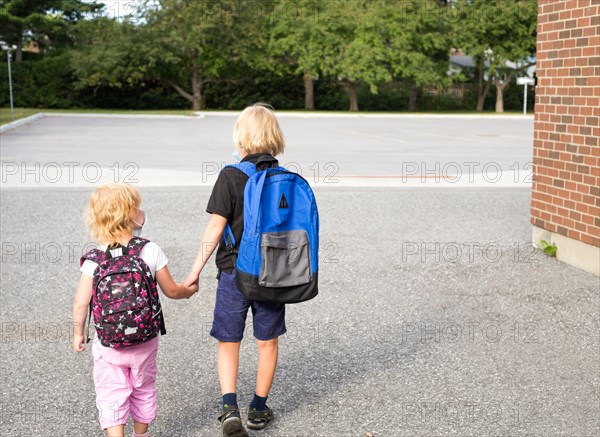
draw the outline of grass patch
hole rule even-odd
[[[189,110],[122,110],[100,109],[45,109],[23,108],[14,108],[14,120],[11,116],[11,112],[9,108],[0,108],[0,124],[4,124],[42,112],[51,113],[71,113],[94,114],[114,114],[167,115],[178,115],[193,116],[193,111]]]
[[[41,111],[37,109],[27,108],[14,108],[14,119],[11,113],[10,108],[0,108],[0,124],[3,125],[22,118],[28,117],[37,113]]]

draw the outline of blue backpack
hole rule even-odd
[[[248,176],[244,192],[244,229],[238,250],[234,235],[229,224],[224,229],[223,238],[226,249],[233,253],[236,270],[236,285],[248,299],[276,303],[297,303],[311,299],[318,294],[318,248],[319,218],[314,194],[307,181],[301,175],[289,171],[282,167],[268,168],[262,171],[257,171],[255,165],[249,161],[225,166],[237,168]]]

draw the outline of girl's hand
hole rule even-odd
[[[84,342],[84,336],[79,334],[74,334],[72,344],[72,349],[76,352],[81,352],[86,350],[87,349],[83,346]]]
[[[194,281],[189,285],[184,282],[177,284],[173,279],[169,271],[167,265],[156,273],[156,278],[164,294],[168,297],[174,299],[183,299],[191,297],[194,293],[198,291],[198,279],[197,275]]]

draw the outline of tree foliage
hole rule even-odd
[[[16,46],[16,61],[20,62],[22,58],[22,49],[28,42],[35,42],[41,50],[54,46],[69,44],[69,27],[89,14],[99,11],[102,7],[100,3],[77,0],[0,0],[0,38],[10,44]]]
[[[314,80],[318,79],[323,65],[325,42],[329,37],[326,24],[333,16],[332,2],[326,3],[316,0],[300,0],[292,5],[281,2],[275,5],[271,19],[268,44],[260,59],[274,71],[280,74],[302,74],[305,91],[305,109],[310,110],[315,109],[314,96]]]
[[[377,93],[377,86],[392,79],[390,68],[390,48],[381,27],[384,15],[376,2],[358,1],[349,2],[346,8],[342,8],[337,16],[333,19],[328,21],[328,36],[326,43],[325,55],[322,62],[322,69],[325,74],[337,77],[341,82],[348,93],[350,101],[350,111],[358,111],[357,86],[360,81],[367,83],[373,93]]]
[[[530,65],[528,58],[535,54],[536,44],[537,12],[537,0],[498,0],[492,1],[456,0],[454,7],[454,20],[456,24],[453,30],[453,39],[455,46],[460,48],[475,59],[476,77],[479,87],[479,98],[478,109],[482,110],[483,102],[491,85],[495,85],[497,93],[497,110],[501,112],[503,108],[503,91],[517,73],[521,72]],[[517,69],[506,69],[506,62],[513,62],[519,65]],[[487,84],[483,84],[484,68],[487,63]]]
[[[238,8],[239,2],[232,0],[217,0],[209,2],[170,0],[160,0],[155,2],[148,1],[143,11],[148,58],[156,67],[161,78],[172,86],[178,93],[191,102],[194,110],[200,110],[204,105],[203,86],[207,83],[234,77],[239,74],[244,62],[250,62],[255,49],[265,42],[256,31],[257,23],[243,19]]]
[[[146,56],[146,43],[141,32],[129,21],[121,22],[105,17],[80,22],[73,30],[73,38],[76,43],[76,48],[70,51],[72,67],[77,78],[74,88],[81,89],[88,87],[96,90],[102,87],[121,88],[126,85],[141,84],[152,76],[147,72],[152,69],[153,64],[150,57]]]
[[[489,88],[496,87],[497,110],[503,110],[504,94],[515,75],[525,68],[535,54],[536,0],[496,0],[491,2],[476,0],[428,0],[408,1],[386,0],[274,0],[270,1],[236,0],[142,0],[134,16],[108,18],[108,8],[98,2],[78,0],[0,0],[1,39],[21,47],[29,41],[36,41],[42,49],[42,56],[60,56],[69,63],[73,91],[92,90],[93,95],[105,95],[112,89],[115,95],[138,88],[145,91],[148,86],[160,87],[160,96],[169,89],[196,111],[207,103],[227,107],[266,92],[290,106],[303,86],[305,109],[340,107],[344,100],[333,96],[336,86],[347,94],[350,110],[359,110],[359,100],[371,107],[372,97],[383,90],[389,108],[407,107],[410,111],[431,104],[421,92],[425,88],[443,89],[464,76],[449,76],[449,56],[452,49],[460,50],[474,59],[473,79],[478,88],[475,100],[478,109],[483,109]],[[206,93],[237,93],[239,98],[207,97]],[[402,92],[395,93],[393,82],[403,83]],[[517,69],[507,68],[508,61],[519,64]],[[391,97],[408,101],[396,104]]]

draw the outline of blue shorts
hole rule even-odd
[[[213,324],[210,335],[220,341],[227,342],[240,342],[243,337],[248,309],[252,307],[254,337],[258,340],[267,341],[278,337],[286,333],[285,318],[285,305],[247,300],[236,284],[235,279],[236,272],[234,268],[231,273],[221,272],[217,287]]]

